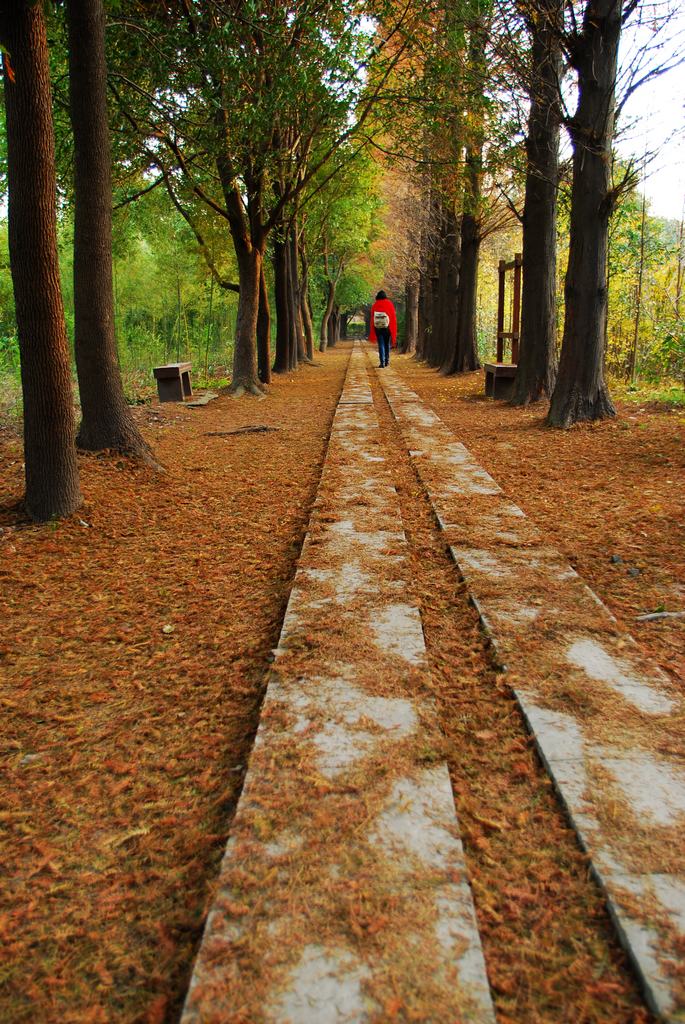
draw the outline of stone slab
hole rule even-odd
[[[525,682],[513,693],[581,844],[590,857],[593,874],[605,892],[612,920],[633,964],[650,1009],[667,1022],[685,1021],[685,996],[675,980],[674,968],[682,973],[685,924],[685,739],[680,725],[685,719],[685,701],[661,671],[646,662],[631,637],[623,634],[603,603],[508,497],[432,410],[426,410],[393,369],[377,375],[434,511],[499,663]]]
[[[323,473],[283,624],[251,758],[182,1017],[184,1024],[240,1019],[273,1024],[351,1024],[382,1020],[388,1006],[398,1015],[424,1005],[426,1020],[494,1024],[495,1019],[435,707],[431,699],[420,613],[407,597],[409,567],[398,497],[381,453],[382,443],[363,356],[357,347],[351,356],[343,397],[335,416]]]
[[[219,397],[218,393],[209,391],[202,394],[194,396],[192,401],[188,401],[185,403],[188,408],[201,407],[205,406]]]

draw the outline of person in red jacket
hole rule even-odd
[[[397,335],[397,320],[394,305],[387,297],[385,292],[381,290],[376,294],[376,300],[372,306],[370,317],[370,329],[369,342],[377,341],[379,354],[379,368],[387,367],[389,361],[390,346],[395,347]]]

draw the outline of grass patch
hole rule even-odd
[[[0,425],[4,424],[16,426],[21,422],[23,415],[23,405],[21,383],[18,373],[0,371]]]
[[[623,381],[611,380],[610,389],[613,396],[619,400],[640,405],[648,403],[673,408],[685,408],[685,387],[675,381],[662,381],[657,383],[639,382],[628,384]]]

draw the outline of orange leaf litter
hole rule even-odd
[[[3,471],[0,495],[0,656],[5,765],[0,810],[2,833],[0,1020],[160,1023],[177,1019],[257,722],[264,678],[281,622],[348,356],[345,346],[319,357],[324,364],[275,381],[265,402],[223,399],[196,410],[170,405],[138,411],[167,475],[158,477],[121,459],[80,457],[85,505],[69,523],[39,527],[27,525],[14,507],[21,492],[21,445],[9,430],[0,430]],[[648,1021],[580,854],[528,742],[505,683],[493,673],[475,620],[432,525],[428,508],[381,402],[416,572],[415,581],[451,754],[451,769],[499,1022]],[[683,516],[675,517],[676,477],[682,482],[683,418],[654,409],[612,424],[560,434],[539,429],[540,411],[517,411],[479,399],[480,376],[446,380],[403,358],[409,384],[438,412],[620,617],[683,601]],[[632,629],[649,654],[673,673],[683,670],[682,624],[668,620]],[[209,433],[253,425],[277,427],[272,433],[208,437]],[[387,1005],[388,1020],[403,1020],[401,1007]],[[634,579],[624,572],[634,562],[643,572]],[[608,562],[615,548],[626,564]]]

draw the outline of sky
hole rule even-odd
[[[662,75],[647,82],[635,91],[626,104],[622,115],[616,147],[622,156],[632,156],[641,160],[646,149],[654,154],[647,164],[644,186],[652,214],[680,220],[683,215],[685,195],[685,63]],[[680,51],[685,57],[685,7],[675,1],[673,15],[667,29],[663,34],[663,46],[657,59],[671,58]],[[635,66],[639,51],[654,41],[654,36],[648,31],[627,29],[621,47],[624,65]]]

